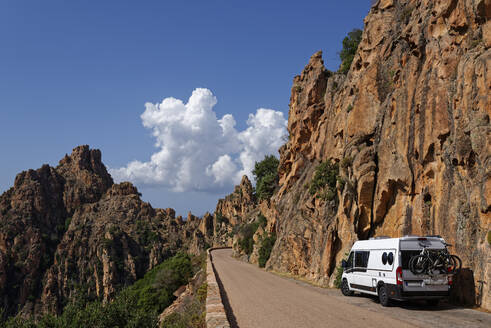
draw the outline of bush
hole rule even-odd
[[[347,168],[351,166],[353,162],[353,157],[349,156],[345,157],[341,160],[340,166],[343,168]]]
[[[339,165],[336,163],[332,163],[328,161],[327,162],[323,162],[316,167],[314,176],[309,186],[309,191],[311,195],[317,194],[321,198],[328,201],[334,200],[337,196],[336,187],[336,183],[339,179]]]
[[[201,303],[196,300],[186,306],[185,310],[181,312],[177,312],[173,313],[164,319],[161,326],[163,328],[206,328],[206,320],[205,322],[206,313],[204,303]]]
[[[342,275],[344,271],[341,265],[340,265],[336,267],[336,274],[334,284],[335,287],[339,289],[340,288],[341,288],[342,279]],[[346,261],[349,254],[347,253],[345,253],[345,259]]]
[[[267,237],[262,240],[260,249],[259,250],[259,260],[258,258],[259,267],[265,267],[266,263],[269,259],[272,249],[276,240],[276,235],[274,232],[273,234]]]
[[[261,213],[258,216],[257,221],[260,227],[265,228],[267,224],[267,220],[265,216]]]
[[[362,31],[359,29],[353,29],[343,40],[342,45],[343,43],[343,48],[339,54],[341,61],[339,72],[346,74],[349,70],[352,62],[356,53],[358,46],[361,41],[362,35]]]
[[[341,266],[337,266],[336,269],[336,274],[334,284],[335,287],[339,289],[340,287],[341,289],[342,275],[344,271],[342,267]]]
[[[264,158],[261,162],[256,162],[253,172],[252,172],[256,180],[256,195],[258,199],[267,199],[271,197],[278,183],[278,175],[277,170],[279,165],[279,161],[274,155],[269,155]]]
[[[253,236],[257,230],[259,226],[259,222],[254,222],[252,223],[243,225],[240,231],[241,237],[238,242],[239,244],[239,248],[248,255],[251,255],[253,250],[254,243]]]

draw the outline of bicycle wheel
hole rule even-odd
[[[421,274],[427,271],[428,267],[428,260],[425,256],[421,255],[417,255],[417,256],[412,257],[409,262],[409,268],[412,273],[416,275]]]
[[[440,273],[445,273],[446,270],[447,272],[447,263],[448,263],[447,259],[442,257],[438,257],[432,264],[430,268],[429,267],[430,271],[436,271]]]
[[[455,273],[458,263],[455,259],[450,256],[448,256],[445,260],[445,273],[447,273],[451,274]]]
[[[462,266],[462,261],[459,257],[455,255],[451,255],[451,258],[454,262],[455,260],[455,267],[454,272],[456,272],[460,271],[460,270]]]

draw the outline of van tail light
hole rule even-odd
[[[453,283],[453,276],[451,275],[449,275],[447,279],[448,279],[448,285],[452,285]]]
[[[399,266],[398,268],[397,266],[396,273],[396,279],[397,285],[403,285],[402,269],[403,268]]]

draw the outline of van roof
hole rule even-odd
[[[444,240],[439,236],[403,236],[405,237],[392,238],[384,237],[372,238],[368,240],[361,240],[355,242],[352,248],[355,249],[369,248],[373,247],[382,248],[399,248],[399,242],[402,241],[408,242],[415,241],[420,242],[418,241],[427,240],[433,243],[444,244]]]

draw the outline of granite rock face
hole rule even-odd
[[[14,186],[0,197],[0,302],[5,311],[4,315],[13,315],[17,313],[27,316],[35,316],[45,313],[59,313],[67,302],[81,293],[95,299],[110,300],[119,289],[132,283],[143,276],[145,272],[180,250],[198,254],[205,248],[205,238],[199,227],[201,221],[191,215],[187,221],[176,219],[174,209],[155,209],[141,199],[136,187],[129,183],[114,184],[101,160],[100,150],[92,150],[87,146],[81,146],[74,149],[71,155],[64,157],[56,168],[45,165],[39,169],[22,172],[16,177]]]
[[[491,76],[489,66],[491,58],[489,24],[491,5],[490,1],[456,0],[427,1],[377,1],[365,19],[363,37],[349,72],[345,75],[328,72],[324,67],[320,51],[313,55],[301,75],[294,78],[290,101],[288,128],[291,139],[280,149],[279,190],[272,198],[269,212],[263,211],[270,222],[276,223],[278,237],[267,267],[274,270],[293,273],[326,285],[332,285],[335,269],[355,240],[384,235],[395,237],[411,234],[440,234],[454,247],[450,250],[462,257],[465,269],[463,275],[470,276],[471,286],[455,290],[454,298],[461,303],[473,304],[479,280],[485,281],[482,299],[483,308],[491,308],[490,284],[491,280],[490,245],[485,237],[490,229],[491,195],[491,147],[490,102]],[[339,167],[336,199],[329,201],[308,190],[318,164],[324,161],[337,162]]]
[[[253,187],[248,177],[244,175],[239,185],[235,186],[234,191],[222,199],[218,200],[215,212],[213,216],[213,221],[208,226],[213,229],[211,234],[212,238],[211,243],[215,246],[233,246],[233,237],[235,233],[234,227],[237,227],[247,222],[250,218],[251,212],[255,212],[257,205]]]

